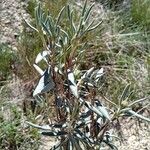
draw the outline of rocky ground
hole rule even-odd
[[[118,145],[118,149],[121,150],[149,150],[150,146],[150,127],[148,123],[144,123],[140,121],[136,120],[136,118],[130,118],[126,119],[125,118],[122,122],[121,120],[121,124],[122,136],[123,140],[120,144],[120,142],[115,142],[115,145]]]
[[[1,0],[0,3],[0,40],[1,38],[0,43],[1,44],[3,43],[9,45],[11,48],[16,49],[17,43],[17,39],[22,29],[22,19],[30,20],[29,19],[29,15],[26,13],[25,8],[27,4],[28,3],[24,0]]]
[[[8,44],[12,49],[17,50],[17,39],[22,30],[22,19],[24,19],[29,20],[29,16],[26,12],[25,9],[27,2],[28,1],[22,0],[1,0],[0,3],[0,44]],[[149,150],[150,148],[150,126],[147,125],[141,122],[140,127],[137,123],[137,122],[132,119],[128,120],[129,119],[125,119],[122,123],[122,128],[124,141],[121,145],[119,142],[116,142],[117,145],[119,150]],[[15,78],[15,80],[13,80],[11,84],[9,84],[11,90],[13,101],[14,102],[22,101],[26,95],[22,94],[26,91],[24,91],[20,88],[21,82],[20,80]],[[49,140],[50,139],[45,139],[42,141],[46,140],[48,142],[44,142],[44,146],[42,146],[41,150],[48,150],[49,148],[52,144]],[[15,86],[17,88],[12,88]]]

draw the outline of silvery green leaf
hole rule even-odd
[[[61,123],[57,124],[50,124],[49,126],[53,128],[66,128],[67,126],[67,124],[65,123]]]
[[[112,141],[112,137],[110,132],[108,131],[106,131],[104,135],[103,141],[104,140],[110,142]]]
[[[35,64],[33,64],[34,67],[41,76],[45,73],[44,72],[40,67]]]
[[[150,122],[150,119],[143,116],[139,114],[132,110],[127,110],[126,113],[130,115],[134,116],[143,120]]]
[[[60,27],[58,25],[56,28],[56,37],[59,37],[60,33]]]
[[[146,98],[142,98],[134,101],[130,104],[128,106],[130,107],[136,104],[137,103],[147,100],[149,98],[150,98],[150,97],[145,97]]]
[[[69,86],[71,91],[73,95],[77,98],[79,97],[78,92],[77,85],[76,85],[74,76],[72,72],[68,69],[67,71],[68,73]]]
[[[68,38],[66,37],[64,37],[63,42],[64,45],[67,45],[68,41]]]
[[[55,28],[55,23],[54,19],[50,16],[48,17],[49,23],[49,28],[53,36],[55,36],[56,32],[55,32],[57,28],[56,26]]]
[[[127,107],[127,108],[122,109],[121,108],[120,113],[123,113],[129,110],[131,110],[131,108]]]
[[[36,21],[38,25],[41,23],[41,18],[42,14],[40,2],[37,8],[36,6],[35,13],[35,15]]]
[[[80,139],[87,141],[89,143],[93,144],[94,142],[92,138],[86,137],[86,136],[83,132],[78,129],[75,129],[76,132],[75,135],[77,137]]]
[[[45,125],[41,126],[28,122],[25,122],[28,124],[36,128],[43,130],[51,130],[51,127],[49,125]]]
[[[83,102],[84,105],[98,115],[102,117],[104,115],[98,110],[100,109],[98,109],[89,102],[88,101],[84,101],[84,100],[80,98],[79,100],[82,102]]]
[[[55,43],[55,45],[59,48],[63,47],[58,43]]]
[[[87,4],[87,0],[85,0],[84,6],[83,7],[81,16],[83,17],[86,11]]]
[[[90,137],[91,133],[90,134],[90,129],[91,125],[89,124],[88,124],[85,129],[85,135],[86,137]]]
[[[33,93],[33,96],[35,96],[41,93],[47,92],[53,89],[54,87],[54,83],[51,76],[50,71],[50,67],[46,69],[46,70],[40,79],[36,87],[36,88]]]
[[[58,41],[59,39],[59,44],[63,49],[64,45],[62,37],[59,37]]]
[[[43,26],[42,30],[44,35],[46,35],[47,32],[49,36],[52,36],[52,34],[48,27],[47,26],[49,25],[45,25],[42,21],[42,26]]]
[[[82,28],[83,20],[85,18],[81,17],[79,23],[78,28],[75,35],[77,37],[79,34]]]
[[[85,85],[89,87],[94,87],[94,85],[92,83],[88,82],[86,82]]]
[[[90,76],[94,70],[94,67],[91,68],[85,72],[85,74],[80,78],[83,79],[84,79]]]
[[[61,29],[60,30],[69,40],[69,35],[68,34],[65,30]]]
[[[103,123],[103,118],[102,117],[98,117],[96,121],[99,125],[102,125]]]
[[[82,120],[77,122],[77,124],[76,128],[80,128],[86,125],[91,123],[92,122],[91,117],[91,116],[87,118],[85,118]]]
[[[92,112],[93,111],[89,110],[86,106],[85,110],[86,109],[88,110],[83,113],[81,113],[80,117],[82,121],[84,118],[87,118],[91,116]]]
[[[41,134],[47,136],[63,136],[69,134],[65,131],[41,131]]]
[[[71,15],[70,5],[67,5],[67,14],[70,21],[71,21],[72,17],[71,19],[72,16]]]
[[[85,17],[84,18],[86,23],[88,20],[92,9],[95,4],[94,2],[88,9],[85,14]]]
[[[98,23],[94,26],[87,30],[87,32],[89,32],[95,29],[100,25],[101,25],[102,21]]]
[[[113,140],[114,138],[118,140],[120,140],[120,138],[114,135],[113,135],[111,131],[106,131],[104,135],[104,138],[103,139],[108,142],[114,141]]]
[[[45,51],[39,53],[36,58],[35,62],[36,64],[40,62],[40,61],[44,59],[47,63],[46,56],[49,55],[50,55],[50,51],[45,50]]]
[[[39,19],[41,19],[42,15],[41,5],[40,2],[37,8],[37,11]]]
[[[60,11],[57,18],[56,22],[56,26],[55,24],[56,28],[58,24],[64,11],[65,7],[65,5]]]
[[[65,107],[66,112],[70,114],[71,112],[70,102],[69,104],[68,101],[66,99],[64,100],[65,102],[64,109]]]
[[[60,73],[58,74],[63,75],[62,71],[57,67],[55,66],[54,68],[55,72]]]
[[[29,23],[24,19],[25,22],[29,27],[37,32],[40,32],[38,30]]]
[[[119,100],[119,105],[123,104],[121,103],[124,102],[128,99],[128,98],[130,95],[130,85],[132,84],[127,84],[123,91]]]
[[[67,150],[73,150],[73,145],[71,141],[69,139],[67,145]]]
[[[70,39],[68,34],[65,30],[61,29],[60,30],[63,34],[63,38],[62,39],[63,41],[63,45],[66,45],[68,43],[69,39]]]
[[[71,13],[71,24],[72,32],[75,33],[76,31],[76,27],[73,20],[73,10]]]
[[[87,31],[91,28],[94,23],[94,20],[92,20],[84,30],[81,35],[83,36],[86,32],[87,34]]]
[[[108,113],[105,107],[103,106],[102,105],[99,100],[95,100],[94,103],[96,104],[96,108],[100,111],[103,116],[109,120],[110,120],[109,114]]]
[[[102,67],[96,74],[96,75],[95,79],[98,80],[104,73],[104,69]]]

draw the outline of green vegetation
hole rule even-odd
[[[15,149],[28,150],[32,150],[30,149],[37,150],[38,148],[40,143],[39,142],[39,136],[38,132],[34,129],[27,128],[23,120],[24,120],[23,118],[22,109],[20,112],[16,106],[11,106],[9,103],[7,104],[1,102],[0,107],[0,149],[7,150],[5,149],[17,150]]]
[[[139,23],[144,26],[150,30],[149,25],[150,27],[150,1],[148,0],[132,0],[132,6],[131,10],[133,19],[134,21]]]
[[[38,5],[37,0],[29,0],[28,4],[27,11],[31,16],[31,23],[23,21],[24,30],[20,36],[18,44],[18,53],[19,57],[18,61],[21,66],[17,71],[18,78],[36,81],[39,75],[33,66],[36,57],[40,52],[47,51],[52,52],[42,58],[47,59],[46,63],[42,60],[38,66],[44,71],[48,64],[52,66],[52,74],[54,75],[55,65],[62,74],[62,76],[57,72],[54,82],[59,88],[47,93],[41,94],[35,97],[36,105],[33,112],[27,107],[26,119],[22,119],[25,114],[21,110],[13,106],[7,106],[0,102],[0,149],[8,148],[17,149],[38,149],[40,144],[34,141],[39,141],[40,137],[37,129],[30,127],[26,123],[27,129],[23,127],[22,121],[26,120],[30,122],[29,124],[33,126],[45,130],[41,133],[45,135],[53,135],[53,132],[47,132],[45,124],[55,123],[61,125],[65,122],[71,126],[75,127],[75,123],[74,118],[79,119],[80,105],[82,103],[75,103],[80,99],[71,93],[71,89],[69,89],[67,69],[70,69],[74,75],[76,83],[80,82],[80,77],[89,69],[93,67],[98,70],[103,67],[104,73],[99,80],[98,88],[95,87],[87,89],[85,85],[77,87],[81,90],[85,88],[90,94],[89,98],[86,97],[91,104],[89,108],[93,111],[91,108],[96,102],[93,100],[96,92],[102,103],[106,106],[112,121],[122,116],[136,116],[141,119],[149,121],[149,119],[142,116],[141,110],[149,107],[147,100],[149,100],[150,90],[150,16],[150,0],[133,0],[124,6],[123,0],[118,1],[116,0],[107,1],[95,0],[92,11],[88,14],[87,8],[82,11],[83,7],[83,3],[79,4],[68,0],[46,0],[40,1],[42,5]],[[10,74],[10,66],[15,57],[7,46],[2,45],[0,51],[0,80],[6,79]],[[94,147],[89,141],[76,140],[80,137],[74,138],[75,128],[70,128],[60,128],[60,131],[67,131],[67,136],[61,137],[61,142],[63,141],[62,147],[74,145],[76,149],[80,149],[79,143],[89,149]],[[68,99],[72,102],[65,101],[65,105],[71,105],[68,112],[55,104],[58,96],[64,99]],[[108,146],[115,149],[115,147],[109,140],[103,145],[103,139],[106,135],[106,129],[104,133],[100,138],[96,140],[104,146]],[[104,126],[112,127],[107,115],[103,114]],[[9,89],[6,94],[2,89],[1,96],[3,100],[10,94]],[[86,28],[93,19],[96,22],[90,26],[91,31],[87,32]],[[11,115],[6,120],[3,109],[6,109]],[[96,134],[90,131],[94,139]],[[98,7],[101,3],[105,8]],[[90,2],[88,2],[86,7],[90,7]],[[97,9],[100,9],[100,13],[97,15]],[[96,74],[93,73],[92,82]],[[95,111],[89,115],[95,115]],[[64,83],[62,87],[59,83]],[[79,109],[72,109],[77,107],[78,105]],[[61,116],[61,114],[66,114],[66,116]],[[60,101],[63,105],[64,100]],[[85,131],[85,125],[82,130]],[[139,114],[135,113],[139,110]],[[92,123],[97,119],[93,119]],[[64,141],[64,137],[68,140]],[[85,17],[89,18],[86,21]],[[42,74],[42,71],[37,70]],[[2,85],[1,89],[5,88]],[[95,27],[99,22],[101,23]],[[41,119],[35,119],[36,117]]]
[[[58,16],[54,16],[49,13],[49,9],[46,9],[39,3],[35,10],[35,21],[36,23],[34,27],[30,24],[29,26],[37,32],[42,41],[44,49],[37,56],[35,60],[34,67],[41,76],[41,77],[32,95],[35,97],[50,91],[53,98],[49,106],[55,110],[55,115],[52,119],[50,124],[41,126],[28,122],[28,124],[36,128],[40,129],[43,135],[55,137],[60,137],[58,144],[51,149],[54,149],[60,148],[64,150],[79,149],[99,149],[108,146],[112,149],[117,149],[110,139],[113,135],[109,131],[109,129],[113,123],[123,116],[134,116],[146,121],[150,122],[150,119],[139,114],[134,109],[136,105],[148,99],[149,98],[147,85],[148,75],[146,71],[144,75],[140,73],[142,67],[146,70],[145,61],[141,61],[141,56],[145,59],[147,56],[148,50],[141,52],[141,47],[143,48],[144,41],[141,34],[143,31],[136,27],[139,32],[131,32],[132,27],[126,26],[127,30],[123,30],[123,24],[125,23],[126,19],[121,20],[119,15],[123,13],[116,12],[115,17],[112,10],[107,14],[109,14],[108,18],[94,20],[90,17],[91,11],[94,5],[87,7],[87,0],[80,11],[79,8],[77,14],[78,18],[74,17],[74,11],[71,9],[72,5],[68,5],[63,7],[58,14]],[[42,68],[39,63],[43,60],[47,66],[43,67]],[[109,113],[101,103],[105,103],[110,111]],[[139,44],[139,38],[143,42]],[[103,72],[103,68],[107,70]],[[121,29],[119,25],[122,25]],[[106,30],[108,33],[106,36]],[[138,72],[139,76],[136,75]],[[105,80],[102,77],[104,76]]]
[[[8,78],[7,77],[10,75],[11,71],[11,67],[13,67],[10,65],[13,65],[13,60],[14,62],[15,57],[14,53],[12,51],[7,45],[1,44],[0,47],[0,80],[4,80]]]

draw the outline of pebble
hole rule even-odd
[[[27,0],[1,0],[0,3],[0,12],[1,10],[0,17],[0,45],[3,44],[9,44],[7,45],[13,49],[11,50],[17,50],[17,38],[13,38],[17,35],[18,36],[22,31],[22,18],[29,20],[30,18],[29,14],[27,14],[25,10],[25,6],[27,6]]]

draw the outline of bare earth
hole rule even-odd
[[[4,43],[9,45],[11,48],[16,49],[17,40],[18,36],[22,29],[21,23],[22,18],[27,19],[29,19],[29,15],[26,12],[24,8],[26,7],[27,2],[24,0],[0,0],[0,40],[1,38],[0,43]]]

